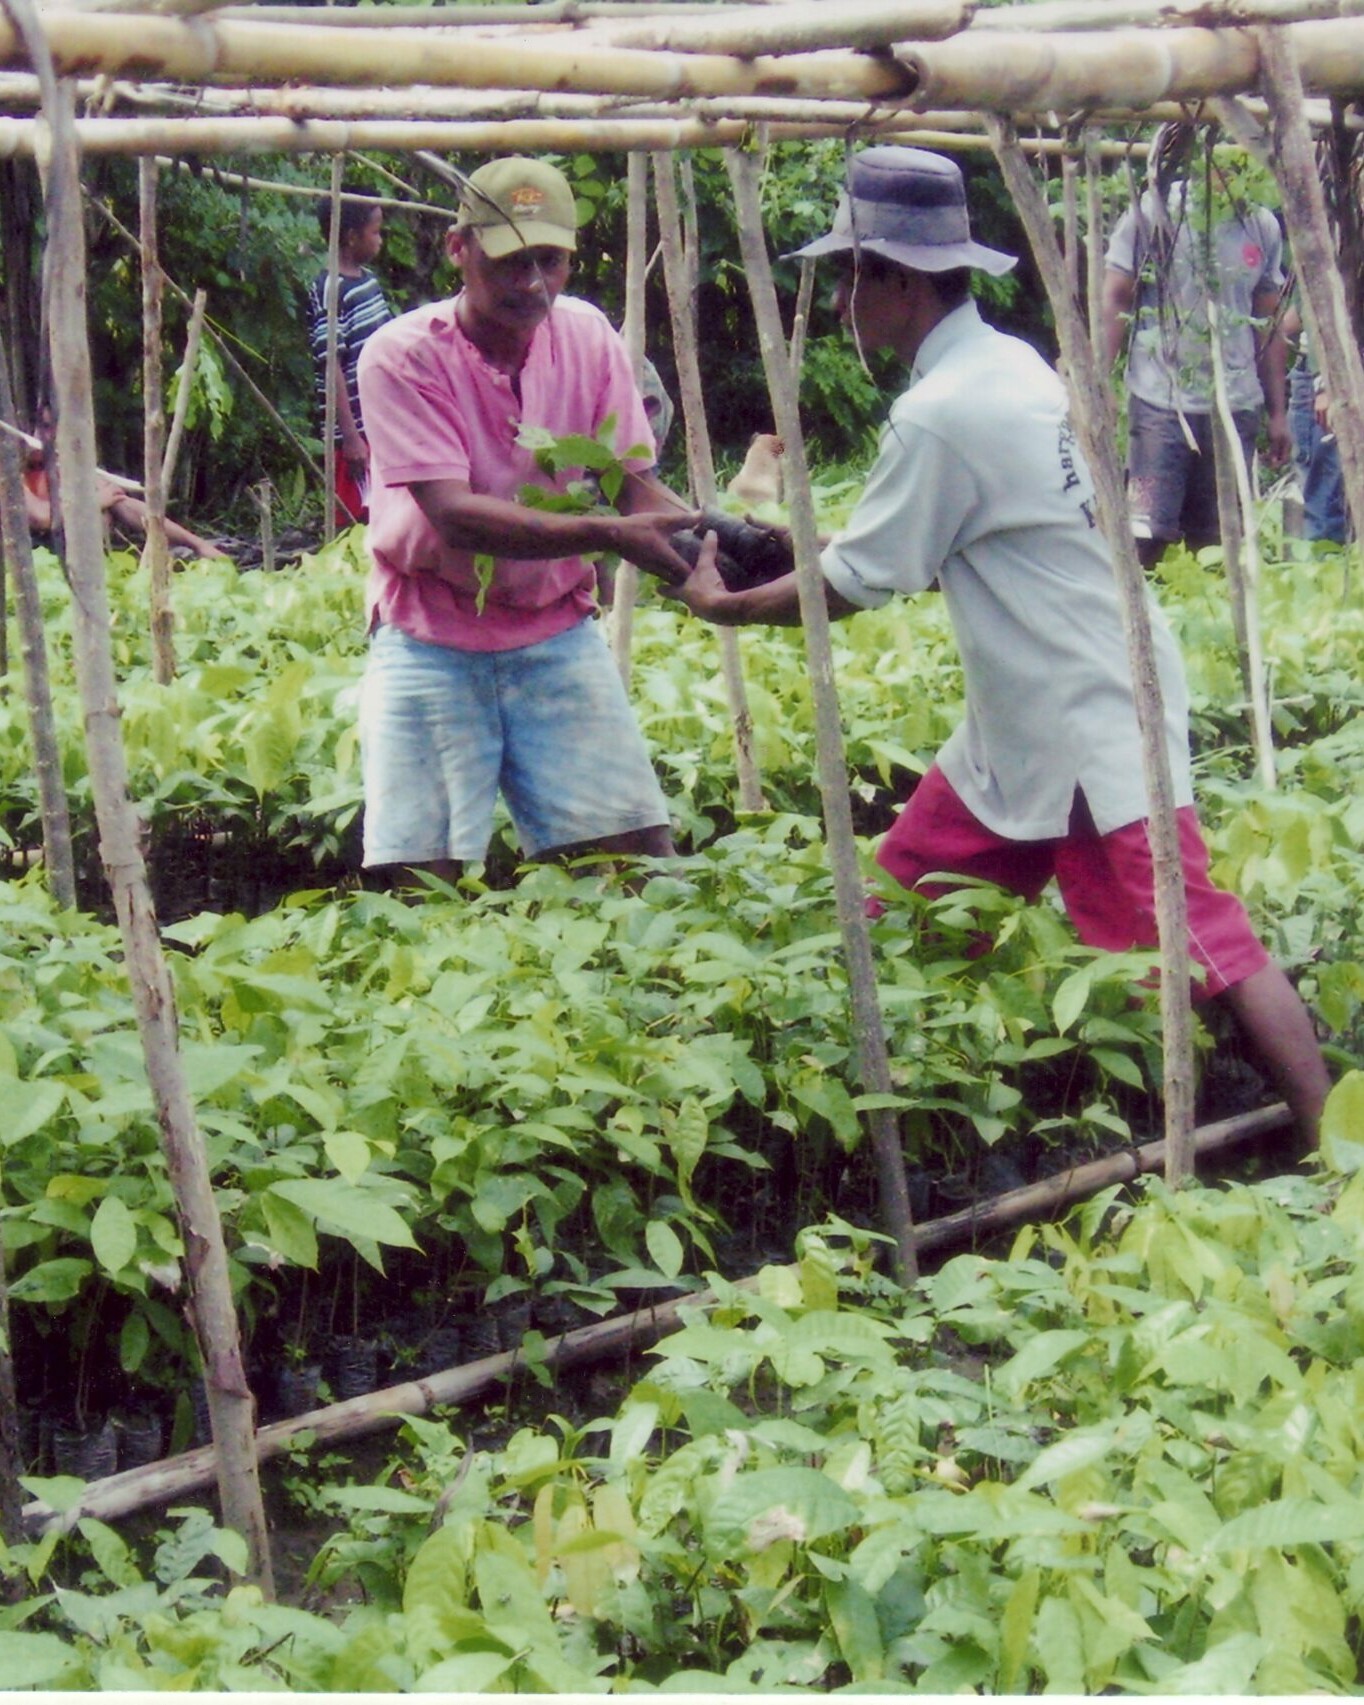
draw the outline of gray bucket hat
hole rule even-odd
[[[841,196],[830,233],[792,252],[792,257],[811,257],[861,249],[921,272],[939,272],[976,267],[998,277],[1016,266],[1016,258],[971,240],[963,179],[956,161],[929,151],[908,146],[876,145],[856,154],[851,167],[850,192]]]

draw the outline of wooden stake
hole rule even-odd
[[[717,487],[713,450],[705,411],[703,383],[697,346],[695,307],[672,154],[652,156],[662,255],[685,430],[692,495],[697,505],[708,506],[716,503]],[[717,628],[722,673],[733,731],[739,810],[750,812],[767,808],[754,748],[752,715],[749,705],[738,634],[734,629]]]
[[[161,476],[163,488],[168,493],[171,489],[192,395],[194,373],[205,320],[207,295],[203,288],[198,288],[195,293],[189,321],[172,422],[163,459]]]
[[[1324,197],[1308,129],[1301,115],[1302,86],[1292,40],[1280,27],[1258,31],[1263,68],[1262,91],[1269,109],[1273,140],[1272,163],[1282,191],[1282,210],[1301,283],[1302,306],[1310,338],[1328,387],[1330,423],[1338,444],[1347,504],[1356,540],[1364,539],[1364,364],[1354,337],[1327,219]]]
[[[647,272],[647,160],[642,156],[630,156],[627,165],[627,212],[626,305],[623,331],[637,387],[642,385],[645,324],[645,287]],[[628,689],[630,679],[634,612],[638,597],[639,569],[623,558],[615,569],[612,593],[611,644],[618,670]]]
[[[1047,289],[1068,378],[1077,435],[1094,480],[1099,521],[1113,556],[1131,663],[1135,710],[1141,733],[1161,958],[1161,1008],[1164,1038],[1164,1079],[1167,1177],[1176,1185],[1192,1176],[1194,1072],[1186,898],[1165,732],[1164,710],[1152,639],[1145,578],[1133,541],[1116,450],[1111,386],[1069,294],[1051,217],[1009,122],[991,115],[988,122],[995,154]]]
[[[61,907],[74,909],[77,901],[69,812],[48,671],[45,624],[26,513],[23,474],[24,457],[18,437],[9,431],[0,433],[0,527],[4,560],[13,574],[26,697],[43,836],[44,866],[54,896]],[[0,348],[0,421],[15,427],[14,404],[8,362]]]
[[[330,543],[336,535],[337,452],[336,444],[338,364],[339,254],[341,223],[341,191],[344,157],[336,153],[331,160],[330,191],[330,212],[325,293],[326,321],[324,367],[323,470],[325,490],[323,529],[323,542]]]
[[[785,475],[806,648],[815,713],[818,777],[852,1009],[857,1074],[862,1090],[876,1096],[894,1096],[865,909],[865,897],[853,827],[846,760],[834,673],[829,621],[806,454],[794,384],[763,230],[757,157],[749,151],[727,151],[725,158],[735,197],[741,255],[754,307],[760,346],[777,431],[783,441]],[[907,1285],[918,1275],[913,1223],[898,1120],[891,1104],[869,1112],[868,1123],[878,1174],[882,1219],[894,1246],[897,1278]]]
[[[157,165],[145,157],[139,163],[140,251],[142,279],[143,323],[144,499],[146,507],[146,537],[141,559],[149,574],[150,643],[154,681],[163,687],[173,680],[176,673],[170,588],[170,554],[166,530],[163,467],[164,411],[162,377],[162,305],[164,276],[160,268],[157,223]]]
[[[57,406],[56,432],[73,614],[75,668],[84,712],[90,778],[103,860],[119,922],[128,978],[186,1255],[192,1315],[200,1349],[218,1457],[218,1483],[224,1521],[244,1535],[250,1576],[268,1596],[273,1592],[268,1538],[255,1459],[252,1400],[242,1362],[227,1256],[207,1165],[178,1048],[175,994],[160,942],[141,846],[141,827],[129,795],[112,656],[101,521],[95,474],[93,397],[85,318],[86,263],[78,149],[73,131],[72,92],[54,79],[32,0],[3,0],[9,18],[19,21],[44,83],[44,112],[53,138],[45,192],[48,236],[45,278],[52,374]]]
[[[1277,783],[1260,629],[1258,595],[1259,577],[1258,522],[1250,476],[1228,393],[1220,305],[1209,296],[1206,303],[1214,398],[1214,452],[1217,463],[1219,510],[1226,480],[1224,468],[1230,473],[1231,513],[1237,515],[1235,565],[1228,561],[1228,581],[1233,603],[1233,621],[1238,643],[1243,649],[1252,743],[1261,784],[1268,790],[1276,789]]]

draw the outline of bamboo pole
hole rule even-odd
[[[260,1461],[281,1457],[306,1438],[321,1446],[372,1434],[434,1409],[466,1403],[512,1379],[524,1361],[520,1351],[505,1352],[271,1424],[256,1435]],[[914,1237],[920,1255],[972,1242],[1019,1223],[1043,1218],[1110,1185],[1127,1183],[1163,1167],[1165,1144],[1158,1141],[1117,1152],[919,1226]],[[173,1458],[121,1472],[88,1484],[76,1504],[60,1513],[40,1498],[26,1504],[21,1515],[28,1529],[69,1528],[85,1517],[111,1522],[145,1508],[189,1495],[212,1482],[212,1450],[202,1447]],[[714,1306],[714,1293],[700,1290],[565,1333],[548,1344],[544,1360],[557,1374],[644,1348],[681,1323],[686,1312]],[[1280,1103],[1201,1128],[1195,1134],[1195,1151],[1201,1159],[1292,1125],[1286,1105]],[[735,1290],[756,1290],[762,1275],[732,1281]]]
[[[273,1592],[269,1546],[254,1449],[253,1405],[242,1362],[227,1256],[206,1160],[179,1051],[174,989],[159,938],[140,841],[141,825],[129,795],[111,646],[102,531],[95,475],[93,398],[85,316],[86,267],[79,153],[72,125],[72,92],[54,79],[32,0],[4,0],[7,16],[22,28],[44,83],[44,114],[53,136],[44,194],[48,234],[44,281],[69,580],[71,584],[76,672],[84,714],[91,786],[99,829],[101,854],[114,901],[143,1053],[185,1247],[191,1314],[203,1362],[218,1464],[218,1485],[224,1521],[241,1533],[247,1544],[250,1576],[268,1596]]]
[[[796,54],[824,48],[875,49],[908,39],[938,39],[960,31],[974,12],[974,0],[842,0],[832,8],[823,0],[788,0],[780,6],[722,5],[711,8],[709,15],[683,17],[661,16],[625,23],[599,23],[590,31],[589,39],[612,42],[615,46],[688,53],[731,54],[750,58],[760,53]]]
[[[1102,310],[1104,259],[1106,241],[1098,134],[1095,126],[1087,125],[1084,131],[1083,151],[1085,168],[1086,202],[1087,307],[1090,344],[1100,362],[1104,360],[1104,344]]]
[[[171,489],[192,395],[193,380],[206,314],[207,292],[199,287],[195,292],[187,330],[185,351],[181,366],[172,423],[162,463],[161,476],[163,488],[168,493]]]
[[[998,1196],[982,1205],[970,1207],[920,1226],[917,1237],[920,1253],[969,1242],[1027,1220],[1045,1219],[1070,1202],[1086,1199],[1108,1186],[1134,1181],[1139,1175],[1168,1169],[1167,1142],[1159,1140],[1121,1151]],[[1192,1148],[1196,1157],[1205,1158],[1230,1146],[1293,1127],[1287,1104],[1279,1103],[1196,1129]]]
[[[157,222],[157,165],[145,157],[139,161],[140,252],[142,283],[143,325],[144,496],[146,508],[146,538],[141,560],[149,575],[150,641],[154,682],[165,687],[176,674],[170,589],[170,555],[165,520],[165,499],[163,475],[164,406],[162,376],[163,292],[164,276],[160,267]]]
[[[729,151],[724,157],[734,190],[741,255],[754,307],[760,347],[777,431],[783,441],[785,471],[801,611],[815,713],[818,778],[852,1008],[857,1074],[863,1090],[877,1097],[894,1095],[865,910],[865,896],[857,856],[826,601],[808,467],[798,407],[762,223],[758,160],[751,151]],[[905,1284],[917,1277],[913,1224],[898,1121],[890,1103],[869,1112],[867,1118],[878,1174],[882,1218],[894,1246],[897,1276]]]
[[[1220,534],[1223,554],[1223,566],[1228,585],[1228,598],[1243,694],[1248,706],[1252,700],[1253,678],[1248,646],[1248,628],[1243,566],[1244,529],[1241,503],[1233,462],[1234,452],[1228,441],[1228,428],[1219,410],[1215,408],[1210,416]]]
[[[184,22],[135,14],[94,14],[53,7],[43,16],[56,68],[73,76],[91,73],[202,84],[221,81],[308,82],[346,86],[436,84],[473,88],[513,87],[644,95],[673,100],[690,96],[770,92],[850,100],[900,98],[911,91],[905,73],[893,63],[861,54],[831,51],[743,59],[725,55],[658,53],[615,47],[590,47],[537,38],[534,53],[527,53],[524,29],[505,41],[394,26],[385,31],[380,53],[366,31],[213,19]],[[0,23],[0,63],[13,67],[26,64],[24,45],[12,27]]]
[[[31,537],[26,518],[22,455],[16,434],[0,432],[0,529],[4,560],[12,573],[24,671],[25,691],[42,830],[44,866],[53,895],[62,908],[75,909],[77,898],[69,813],[49,677],[42,600],[36,576]],[[15,427],[15,406],[7,358],[0,348],[0,421]]]
[[[970,33],[1020,30],[1054,32],[1139,26],[1173,26],[1183,21],[1200,28],[1231,27],[1273,22],[1285,23],[1321,19],[1333,20],[1364,16],[1364,0],[1039,0],[1035,3],[978,9],[970,21]]]
[[[1009,123],[993,115],[988,122],[1004,181],[1022,221],[1051,303],[1069,384],[1078,439],[1094,480],[1098,520],[1112,553],[1127,638],[1149,809],[1148,832],[1154,869],[1155,905],[1160,945],[1167,1175],[1176,1186],[1192,1175],[1194,1078],[1187,907],[1159,680],[1152,641],[1146,583],[1131,533],[1115,443],[1112,393],[1101,361],[1069,297],[1052,219]]]
[[[652,157],[661,246],[687,446],[691,490],[694,501],[701,506],[714,505],[718,493],[713,451],[704,404],[704,391],[697,344],[695,308],[672,155],[659,153]],[[718,628],[721,669],[733,730],[739,809],[750,813],[767,808],[754,749],[752,712],[749,706],[738,635],[734,629]]]
[[[637,387],[642,386],[645,330],[645,288],[647,273],[647,161],[642,155],[630,157],[627,163],[627,243],[624,323],[622,329]],[[628,687],[630,678],[634,612],[638,596],[639,571],[636,565],[622,559],[613,574],[611,637],[613,656],[622,679]]]
[[[1270,791],[1278,787],[1267,694],[1258,600],[1259,574],[1258,525],[1250,475],[1228,394],[1220,306],[1211,296],[1206,301],[1212,374],[1215,424],[1214,449],[1220,510],[1224,484],[1230,484],[1231,512],[1239,517],[1235,570],[1228,566],[1228,581],[1232,596],[1234,629],[1243,651],[1253,750],[1261,784]]]
[[[330,543],[336,535],[337,452],[336,441],[338,364],[339,258],[341,215],[341,191],[344,157],[337,153],[331,159],[330,212],[325,293],[326,318],[324,363],[323,472],[325,490],[323,528],[323,543]]]
[[[1294,41],[1283,30],[1266,28],[1259,33],[1263,66],[1262,91],[1270,112],[1274,170],[1282,191],[1283,214],[1301,283],[1302,306],[1312,344],[1329,388],[1329,417],[1339,450],[1347,503],[1356,539],[1364,539],[1364,364],[1354,337],[1327,220],[1324,196],[1309,135],[1300,113],[1301,84],[1294,56]]]

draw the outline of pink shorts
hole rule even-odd
[[[931,873],[943,872],[982,879],[1035,901],[1050,877],[1056,877],[1062,900],[1082,942],[1115,952],[1158,945],[1154,902],[1152,859],[1144,819],[1100,836],[1079,794],[1065,837],[1037,842],[1012,841],[993,832],[969,812],[936,765],[931,766],[879,848],[876,861],[905,888],[917,887]],[[1206,968],[1206,978],[1193,984],[1194,1000],[1211,998],[1270,964],[1239,899],[1211,884],[1207,853],[1194,806],[1177,811],[1187,899],[1190,957]],[[929,885],[927,892],[943,892],[946,885]]]

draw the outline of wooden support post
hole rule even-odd
[[[1145,577],[1133,541],[1115,445],[1112,393],[1106,372],[1071,299],[1051,217],[1010,122],[991,115],[988,125],[995,154],[1028,237],[1052,306],[1069,383],[1077,435],[1094,480],[1099,521],[1112,553],[1128,642],[1136,713],[1141,732],[1161,955],[1161,1007],[1164,1037],[1165,1149],[1168,1179],[1176,1186],[1193,1176],[1194,1080],[1187,909],[1170,768],[1165,744],[1163,707],[1151,633]]]
[[[0,431],[0,527],[4,558],[13,574],[27,704],[42,827],[45,869],[52,891],[60,906],[74,908],[77,902],[69,813],[49,678],[42,600],[35,571],[31,538],[26,518],[23,473],[24,452],[16,435]],[[0,422],[17,427],[8,362],[0,348]]]
[[[170,584],[170,554],[166,530],[163,467],[164,412],[162,376],[163,276],[159,259],[157,202],[158,170],[154,159],[139,159],[140,249],[143,315],[144,496],[146,508],[146,534],[142,560],[149,572],[149,616],[153,678],[159,685],[168,685],[176,676]]]
[[[1354,336],[1330,231],[1310,133],[1302,111],[1303,89],[1292,41],[1281,26],[1257,29],[1261,58],[1261,91],[1268,107],[1273,144],[1271,162],[1282,191],[1282,211],[1301,284],[1301,302],[1309,334],[1328,388],[1330,425],[1337,439],[1347,504],[1356,540],[1364,539],[1364,362]]]
[[[344,157],[338,153],[331,160],[330,211],[325,292],[326,318],[324,366],[323,467],[325,490],[323,529],[322,536],[325,543],[330,543],[336,534],[337,447],[336,442],[337,414],[339,293],[340,289],[339,258],[342,201],[341,194]]]
[[[44,284],[73,618],[75,667],[83,707],[91,786],[99,828],[101,854],[117,912],[126,968],[185,1251],[192,1319],[204,1363],[223,1519],[247,1541],[249,1575],[268,1597],[273,1595],[271,1561],[255,1451],[252,1396],[245,1376],[223,1233],[179,1048],[174,987],[162,949],[141,846],[141,825],[129,795],[113,657],[94,446],[93,392],[85,316],[86,260],[79,160],[71,86],[58,84],[33,0],[3,0],[43,83],[43,111],[52,135],[44,195],[48,236]]]
[[[171,428],[164,453],[161,475],[163,490],[168,493],[171,489],[192,395],[194,373],[205,320],[207,295],[202,287],[195,292],[187,333]]]
[[[757,156],[750,151],[727,151],[725,158],[735,196],[741,255],[754,307],[761,353],[777,431],[784,443],[784,464],[800,601],[815,713],[818,777],[852,1009],[857,1073],[862,1091],[878,1097],[894,1097],[852,818],[849,786],[817,532],[799,410],[763,228]],[[918,1276],[914,1231],[899,1123],[892,1105],[883,1105],[867,1114],[878,1174],[882,1219],[894,1246],[897,1277],[906,1284]]]
[[[681,404],[685,426],[691,488],[694,501],[702,507],[716,502],[717,480],[705,407],[692,293],[672,154],[660,153],[653,155],[655,194]],[[759,812],[766,805],[754,749],[752,719],[743,671],[739,635],[734,629],[716,628],[722,672],[733,730],[739,809]]]
[[[647,274],[647,157],[631,154],[627,166],[627,243],[625,288],[626,306],[622,330],[637,386],[642,380],[645,332],[645,286]],[[638,597],[639,571],[636,565],[622,559],[614,571],[612,593],[611,642],[616,665],[627,688],[630,680],[634,613]]]

